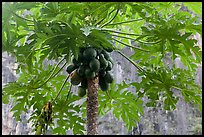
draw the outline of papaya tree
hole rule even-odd
[[[98,116],[102,116],[111,111],[118,120],[122,119],[129,131],[137,124],[135,123],[140,121],[140,116],[144,114],[143,107],[156,107],[157,101],[162,99],[163,103],[163,109],[170,111],[176,109],[176,104],[182,95],[184,100],[197,106],[202,110],[202,104],[201,89],[194,81],[196,69],[202,60],[202,52],[198,45],[198,40],[190,38],[197,33],[202,37],[201,7],[201,3],[191,2],[122,2],[23,2],[6,2],[2,4],[2,52],[7,52],[15,58],[18,65],[16,72],[19,76],[15,82],[11,82],[4,86],[2,95],[3,103],[7,104],[12,97],[14,104],[12,110],[16,120],[21,121],[20,116],[22,112],[27,112],[29,109],[33,111],[28,121],[33,121],[33,131],[37,134],[46,134],[47,128],[51,129],[52,134],[66,134],[66,130],[72,130],[74,134],[98,134],[97,129],[97,122]],[[114,61],[111,57],[111,52],[116,52],[127,60],[137,68],[138,74],[141,78],[140,82],[132,81],[130,84],[124,81],[121,83],[116,83],[111,72],[114,65]],[[174,62],[178,57],[187,68],[183,69],[177,68]],[[121,50],[125,47],[129,48],[135,53],[130,56],[125,55]],[[173,63],[172,67],[165,64],[165,59],[168,53]],[[45,65],[45,61],[54,60],[59,62],[55,65]],[[78,93],[73,92],[73,86],[78,86]],[[134,92],[127,91],[130,87],[134,87]],[[148,103],[143,102],[144,97],[148,97]],[[67,76],[63,74],[63,70],[66,70]],[[189,10],[183,10],[184,6]],[[176,90],[179,94],[174,94]]]

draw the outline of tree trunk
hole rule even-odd
[[[97,129],[98,125],[97,121],[98,115],[98,76],[93,79],[89,79],[88,81],[88,85],[87,102],[87,135],[96,135],[98,134]]]

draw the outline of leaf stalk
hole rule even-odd
[[[120,51],[118,50],[115,51],[118,52],[120,54],[124,57],[136,67],[139,71],[144,72],[145,71],[140,65],[136,63],[132,60],[129,58],[124,54]]]
[[[149,52],[149,50],[142,49],[137,47],[133,46],[127,44],[117,40],[113,38],[111,38],[121,44],[125,45],[125,46],[139,50],[147,52]]]

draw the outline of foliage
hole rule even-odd
[[[128,87],[132,85],[126,84],[123,80],[123,83],[116,85],[115,83],[111,84],[111,89],[106,92],[100,92],[99,97],[99,115],[103,115],[112,110],[113,113],[118,120],[122,119],[126,124],[126,128],[127,127],[129,131],[136,125],[134,124],[140,120],[139,116],[140,117],[143,113],[144,115],[143,107],[142,105],[143,101],[139,99],[132,93],[128,91]]]
[[[65,79],[67,77],[60,73],[66,64],[59,67],[64,58],[68,64],[72,57],[78,59],[79,49],[90,45],[94,47],[118,51],[122,50],[125,46],[130,47],[135,53],[131,57],[127,57],[120,52],[118,52],[139,69],[138,75],[142,78],[142,82],[122,83],[118,84],[112,83],[110,89],[106,92],[99,91],[99,106],[100,114],[103,115],[112,109],[114,115],[125,122],[128,129],[131,130],[140,119],[143,112],[144,105],[148,107],[154,107],[157,101],[161,99],[164,101],[164,109],[169,110],[175,109],[178,99],[182,95],[186,102],[192,102],[197,105],[202,109],[201,89],[194,82],[195,73],[197,66],[202,60],[202,53],[197,44],[197,40],[190,38],[194,34],[199,33],[202,37],[202,22],[200,21],[201,13],[201,3],[161,2],[109,2],[105,3],[99,2],[6,2],[2,4],[2,51],[6,51],[16,57],[16,61],[19,65],[17,71],[20,75],[17,81],[12,83],[8,83],[3,89],[3,103],[8,103],[10,98],[14,98],[14,106],[12,109],[17,120],[20,120],[20,114],[24,111],[33,108],[33,112],[30,120],[35,122],[42,108],[46,103],[54,98],[59,97],[54,101],[53,108],[53,118],[57,124],[51,127],[53,134],[66,134],[66,130],[71,129],[76,134],[85,134],[84,126],[86,113],[85,107],[86,101],[81,104],[75,103],[81,99],[68,89],[71,85]],[[175,63],[171,69],[163,63],[167,53],[171,53],[171,60],[173,61],[179,57],[187,69],[180,69],[175,67]],[[58,60],[63,58],[55,67],[51,65],[45,66],[43,64],[46,59],[51,60]],[[182,4],[195,14],[193,15],[186,11],[181,10]],[[148,97],[149,101],[147,104],[143,104],[142,97]],[[137,90],[133,93],[127,90],[132,85]],[[175,88],[180,94],[175,94]],[[64,81],[64,87],[60,88]],[[131,44],[136,43],[137,47]]]
[[[148,97],[149,101],[149,102],[146,103],[146,106],[152,107],[156,107],[156,103],[159,99],[164,101],[164,108],[165,110],[169,110],[176,109],[176,104],[179,98],[175,90],[171,90],[174,89],[179,90],[183,96],[186,102],[190,102],[193,101],[193,103],[199,106],[200,110],[202,109],[202,104],[201,99],[200,88],[198,85],[194,84],[194,78],[191,77],[190,72],[189,74],[187,70],[182,70],[179,68],[175,68],[171,69],[163,67],[156,66],[156,68],[154,65],[148,68],[147,67],[146,75],[145,75],[141,73],[142,77],[142,81],[139,83],[134,83],[136,82],[130,83],[140,92],[136,92],[139,97],[145,96],[144,95]]]

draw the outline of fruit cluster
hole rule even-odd
[[[86,47],[88,48],[82,48],[80,49],[80,53],[77,60],[75,57],[72,61],[73,64],[69,65],[66,70],[68,72],[66,73],[72,74],[71,77],[71,84],[74,85],[79,85],[81,82],[81,86],[79,86],[79,91],[78,93],[80,97],[82,97],[86,94],[86,90],[88,86],[88,79],[91,79],[97,76],[99,77],[99,85],[102,91],[107,91],[109,87],[109,84],[113,82],[113,77],[110,73],[109,71],[113,68],[113,61],[108,52],[112,52],[110,50],[106,50],[90,47]]]

